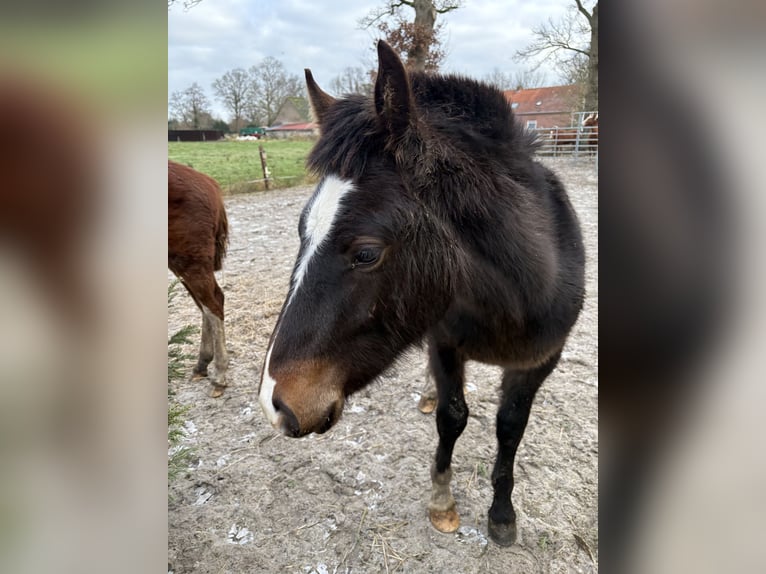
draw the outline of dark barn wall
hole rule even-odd
[[[168,142],[174,142],[178,141],[187,142],[210,141],[216,141],[224,138],[224,134],[223,131],[217,130],[168,130]]]

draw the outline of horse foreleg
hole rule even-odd
[[[488,516],[488,531],[492,539],[501,546],[509,546],[515,542],[517,534],[516,525],[516,515],[512,505],[511,496],[514,484],[513,468],[516,452],[527,424],[532,403],[539,387],[558,362],[558,354],[542,365],[534,369],[525,371],[506,370],[503,376],[501,405],[498,412],[496,433],[499,447],[497,459],[492,474],[494,493],[493,501]]]
[[[228,353],[226,347],[223,313],[224,305],[224,296],[222,291],[215,280],[213,287],[216,313],[211,313],[212,332],[215,355],[215,374],[209,379],[213,387],[210,393],[212,397],[218,397],[222,395],[226,386],[226,372],[228,367],[229,361]]]
[[[208,377],[208,366],[213,359],[214,355],[214,327],[213,320],[215,317],[205,306],[200,305],[202,313],[202,325],[201,340],[197,364],[193,370],[192,379],[194,381]]]
[[[187,273],[188,277],[183,282],[202,312],[203,318],[200,348],[198,361],[193,371],[192,380],[198,380],[204,378],[209,378],[212,388],[210,392],[212,397],[218,397],[222,395],[226,384],[225,376],[229,360],[225,344],[224,317],[224,296],[214,277],[212,270],[208,272]],[[208,366],[215,357],[215,370],[211,377],[208,372]]]
[[[460,520],[456,508],[456,504],[450,488],[451,474],[451,459],[455,443],[467,424],[468,411],[463,392],[464,360],[454,348],[445,348],[431,343],[429,347],[431,369],[435,380],[438,397],[436,412],[436,418],[439,441],[434,461],[431,468],[432,490],[429,506],[429,517],[435,528],[442,532],[453,532],[458,528]]]
[[[436,408],[437,396],[436,387],[431,372],[430,366],[426,368],[425,377],[425,383],[421,391],[421,394],[418,405],[418,409],[424,414],[430,414]]]
[[[226,386],[228,386],[226,379],[226,372],[229,361],[228,354],[226,350],[225,334],[223,320],[215,317],[216,324],[215,329],[215,374],[211,381],[213,388],[211,391],[211,397],[218,397],[222,395]]]

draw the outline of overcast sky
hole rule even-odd
[[[212,82],[228,70],[239,67],[247,69],[269,55],[280,60],[290,73],[303,76],[303,68],[310,67],[320,86],[328,87],[332,79],[348,66],[376,67],[373,49],[375,36],[371,30],[360,30],[357,22],[374,8],[383,4],[383,0],[203,0],[200,4],[187,11],[177,6],[168,12],[168,94],[185,89],[195,82],[202,86],[214,107],[214,115],[229,119],[229,115],[215,99],[211,86]],[[464,0],[462,8],[436,18],[444,23],[444,40],[447,55],[440,70],[481,78],[496,68],[509,74],[529,66],[513,62],[513,53],[531,42],[531,29],[550,18],[558,19],[573,1],[569,0]],[[560,79],[551,68],[545,68],[547,85],[560,84]]]

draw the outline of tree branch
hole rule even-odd
[[[400,0],[397,2],[388,2],[384,8],[377,8],[358,21],[360,27],[364,28],[368,28],[382,18],[386,18],[389,16],[393,16],[402,6],[406,5],[411,6],[411,3],[407,2],[407,0]]]
[[[589,25],[592,25],[592,14],[588,12],[586,8],[582,4],[581,0],[575,0],[575,2],[577,6],[579,12],[583,14],[588,21]]]
[[[203,0],[183,0],[183,6],[186,11],[200,3]],[[180,0],[167,0],[168,4],[168,10]]]
[[[590,52],[588,48],[581,48],[574,45],[575,41],[573,37],[574,18],[570,16],[561,22],[557,22],[549,19],[547,23],[537,28],[532,30],[532,32],[536,39],[524,49],[516,51],[516,59],[527,60],[543,54],[545,59],[547,59],[559,51],[564,50],[590,57]]]
[[[461,0],[445,0],[441,2],[433,2],[434,7],[435,11],[439,14],[443,14],[460,8],[462,4]]]
[[[401,0],[397,1],[391,1],[387,3],[386,7],[373,10],[366,16],[358,21],[359,26],[365,29],[370,27],[382,18],[393,15],[404,5],[413,6],[412,2],[405,0]]]
[[[576,48],[564,43],[555,43],[550,47],[555,48],[562,49],[582,54],[589,58],[590,55],[590,51]]]
[[[403,5],[415,9],[415,0],[389,0],[384,7],[373,10],[366,16],[358,21],[359,26],[365,29],[370,27],[383,18],[395,15]],[[438,14],[443,14],[457,9],[462,6],[461,0],[445,0],[442,2],[432,2],[433,10]]]

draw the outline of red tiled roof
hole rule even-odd
[[[271,127],[266,129],[266,131],[282,130],[283,131],[292,131],[311,130],[315,128],[316,124],[312,122],[308,122],[304,123],[295,123],[283,124],[276,126]]]
[[[566,85],[540,88],[504,91],[504,95],[509,102],[519,104],[513,110],[515,114],[553,113],[562,112],[568,113],[576,109],[577,85]]]

